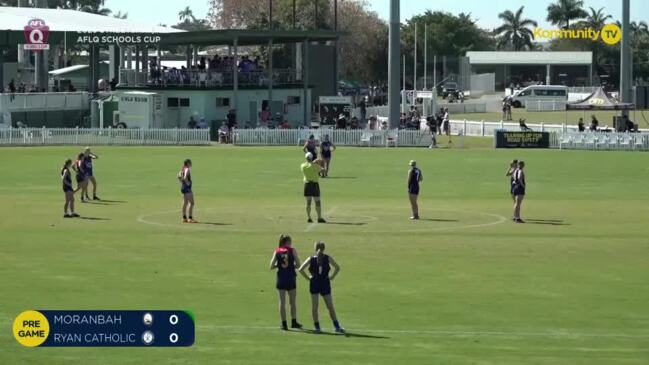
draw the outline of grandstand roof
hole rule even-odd
[[[576,52],[528,51],[500,51],[496,52],[482,51],[476,51],[474,52],[467,52],[466,55],[469,59],[470,64],[475,65],[483,64],[486,65],[582,65],[588,65],[592,64],[592,52]]]
[[[165,36],[161,43],[169,45],[191,44],[196,45],[232,45],[236,38],[239,46],[266,44],[271,38],[275,44],[300,42],[307,38],[312,41],[329,41],[336,40],[344,33],[331,31],[273,30],[255,30],[233,29],[224,29],[220,30],[192,31],[172,34]]]
[[[0,7],[0,31],[4,30],[9,31],[18,31],[22,32],[24,28],[30,20],[36,18],[44,20],[49,27],[51,32],[97,32],[120,33],[171,33],[184,32],[181,30],[158,26],[144,25],[125,19],[121,19],[84,12],[72,10],[39,8],[25,7]]]

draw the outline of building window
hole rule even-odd
[[[190,107],[190,99],[188,98],[181,98],[180,101],[180,107]]]
[[[216,107],[229,107],[230,105],[230,100],[229,98],[225,98],[217,97],[216,100]]]
[[[180,105],[179,104],[178,98],[167,98],[167,107],[176,108]]]
[[[301,100],[300,96],[288,96],[287,99],[287,104],[291,105],[300,104],[301,102]]]

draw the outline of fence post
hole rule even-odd
[[[562,132],[565,132],[563,133],[567,132],[567,131],[566,127],[567,128],[565,123],[562,123]]]
[[[178,145],[179,143],[179,138],[178,133],[179,135],[178,129],[176,126],[174,129],[174,134],[175,144]]]
[[[467,132],[467,121],[465,118],[463,121],[463,133],[466,134]]]
[[[42,126],[41,134],[41,138],[42,144],[45,144],[45,139],[46,127],[44,126]]]
[[[481,120],[481,136],[485,136],[485,124],[484,120]]]
[[[504,130],[504,121],[501,120],[500,123],[500,130]]]
[[[144,129],[141,129],[139,130],[141,134],[141,144],[144,145],[145,145],[145,136]]]
[[[75,145],[77,145],[80,143],[78,142],[79,136],[79,126],[76,126],[75,129],[76,129],[75,134]]]
[[[12,143],[12,139],[13,133],[12,129],[13,129],[11,125],[9,127],[9,142],[10,146]]]
[[[539,131],[544,132],[544,124],[542,121],[540,125],[541,130]]]

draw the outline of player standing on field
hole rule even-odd
[[[524,171],[523,172],[525,165],[524,161],[518,161],[518,167],[513,175],[514,179],[513,189],[512,189],[514,197],[514,215],[513,219],[515,223],[525,223],[521,218],[521,208],[523,200],[525,196],[526,190],[526,183]]]
[[[291,328],[298,329],[303,327],[297,320],[296,295],[296,274],[295,270],[300,264],[299,258],[297,252],[292,246],[292,241],[290,236],[286,235],[281,235],[279,239],[279,246],[274,252],[271,259],[270,266],[271,270],[277,269],[277,279],[276,286],[279,296],[279,308],[281,320],[281,329],[288,330],[286,318],[286,293],[288,293],[292,320]]]
[[[83,159],[85,170],[85,174],[87,178],[92,183],[93,189],[93,200],[100,200],[97,194],[97,182],[94,176],[93,171],[93,159],[98,159],[98,156],[90,152],[90,147],[86,147],[84,151],[84,159]],[[90,199],[87,193],[87,188],[85,194],[85,198],[89,201]]]
[[[318,163],[314,162],[314,155],[310,152],[305,155],[306,161],[300,166],[303,174],[304,188],[304,196],[306,200],[306,208],[308,223],[312,223],[313,221],[311,217],[311,201],[315,200],[316,211],[318,218],[317,223],[327,223],[322,217],[321,210],[321,203],[319,181],[319,175],[323,168]]]
[[[303,147],[303,152],[307,153],[311,153],[313,157],[313,160],[316,160],[318,155],[317,154],[317,142],[313,134],[311,134],[308,139],[305,143]]]
[[[64,193],[65,197],[64,212],[64,218],[80,217],[76,212],[75,214],[74,199],[74,190],[72,182],[70,167],[72,165],[72,161],[73,160],[69,159],[65,161],[61,171],[62,189]],[[69,208],[70,213],[67,212]]]
[[[340,325],[337,318],[331,294],[331,283],[340,271],[340,267],[332,256],[324,254],[325,246],[324,242],[320,241],[315,243],[315,247],[316,255],[312,256],[300,266],[299,270],[300,274],[310,282],[310,290],[312,301],[312,313],[314,324],[314,329],[317,334],[321,332],[318,309],[319,303],[319,296],[322,296],[324,300],[337,333],[344,333],[344,329]],[[310,275],[304,273],[308,266]],[[329,276],[331,266],[335,271]]]
[[[515,201],[514,191],[514,174],[517,170],[518,160],[514,159],[510,163],[508,171],[506,173],[506,177],[509,177],[509,186],[510,194],[512,198],[513,201]]]
[[[320,145],[320,147],[323,163],[324,161],[324,169],[322,173],[322,177],[328,177],[330,165],[332,157],[332,153],[336,148],[334,144],[329,140],[329,135],[325,135],[323,141]]]
[[[409,164],[411,168],[409,169],[407,182],[409,197],[410,202],[412,211],[412,215],[409,219],[415,220],[419,220],[418,197],[420,187],[419,184],[423,180],[423,176],[421,170],[416,167],[416,160],[411,160]]]
[[[181,188],[180,190],[183,195],[183,206],[182,204],[183,223],[195,223],[197,222],[193,219],[194,199],[192,188],[192,182],[191,171],[192,163],[190,159],[186,159],[181,170],[177,176],[181,184]]]

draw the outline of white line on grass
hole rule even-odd
[[[573,339],[582,338],[617,338],[640,339],[649,339],[649,334],[642,334],[634,335],[630,334],[608,333],[591,333],[575,332],[563,330],[550,330],[542,332],[487,331],[471,331],[434,329],[416,330],[365,329],[348,329],[347,330],[352,333],[402,334],[405,335],[425,335],[438,337],[443,336],[466,337],[508,337],[515,338],[532,337]],[[253,331],[277,331],[280,327],[264,326],[217,325],[199,325],[196,327],[211,330],[228,330]]]

